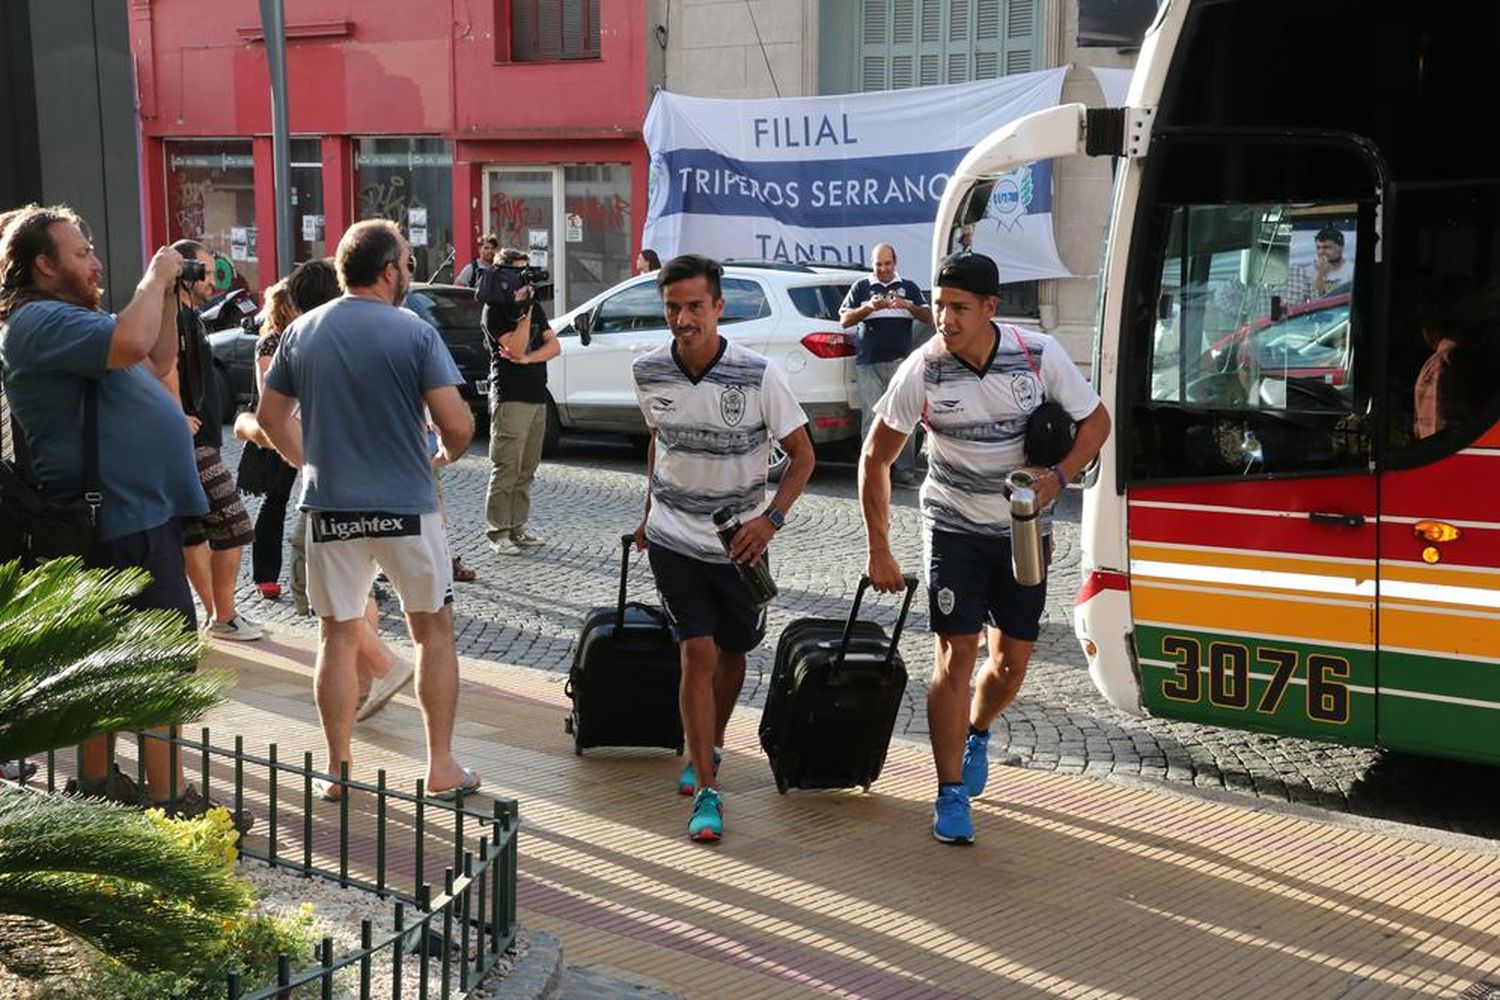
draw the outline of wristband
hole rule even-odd
[[[1065,490],[1068,484],[1067,479],[1060,466],[1055,464],[1049,469],[1057,479],[1060,490]]]

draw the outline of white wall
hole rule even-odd
[[[694,96],[728,98],[752,98],[816,94],[817,0],[677,0],[671,0],[667,24],[669,34],[665,62],[665,90]]]

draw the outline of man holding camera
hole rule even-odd
[[[543,544],[545,540],[525,529],[530,512],[530,489],[540,460],[547,419],[547,362],[562,350],[536,295],[536,285],[524,279],[539,277],[520,269],[529,268],[529,257],[524,251],[508,248],[501,252],[501,268],[515,269],[523,284],[515,293],[515,309],[507,314],[505,306],[486,304],[486,335],[491,347],[490,433],[489,454],[492,465],[486,500],[487,533],[493,552],[511,557]]]
[[[174,291],[183,260],[173,248],[158,249],[128,305],[114,317],[100,310],[102,266],[78,216],[68,208],[31,206],[11,214],[0,239],[0,357],[6,372],[6,396],[23,434],[43,495],[53,504],[67,504],[85,495],[89,448],[83,417],[90,394],[95,398],[99,505],[88,565],[108,569],[140,568],[151,576],[139,594],[125,602],[130,608],[177,611],[187,632],[196,629],[194,602],[185,577],[179,518],[204,515],[208,507],[195,470],[191,437],[180,410],[156,382],[172,367],[177,345]],[[212,803],[184,781],[180,760],[173,771],[171,750],[163,740],[147,740],[143,752],[150,795],[171,814],[198,815]],[[133,780],[109,762],[108,736],[84,744],[79,779],[69,782],[70,790],[136,805],[147,802]]]
[[[241,500],[234,477],[222,463],[222,416],[226,401],[222,399],[208,339],[198,311],[214,296],[214,256],[199,242],[184,239],[172,245],[185,261],[176,294],[176,322],[178,349],[175,365],[161,381],[180,402],[193,438],[198,475],[211,508],[206,515],[183,521],[183,540],[188,577],[205,610],[209,636],[237,641],[253,641],[265,637],[262,627],[236,613],[235,590],[244,546],[254,541],[254,527]]]
[[[862,418],[861,437],[867,437],[875,420],[874,409],[903,359],[911,352],[914,320],[931,325],[933,316],[918,285],[897,275],[895,250],[891,245],[882,243],[874,247],[872,275],[857,282],[851,287],[840,307],[840,323],[846,328],[858,324],[860,328],[856,348],[855,371]],[[917,485],[914,441],[908,439],[896,460],[892,477],[893,485],[910,488]]]

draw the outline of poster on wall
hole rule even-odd
[[[1158,5],[1157,0],[1078,0],[1079,17],[1078,47],[1139,48],[1146,32],[1155,16]]]
[[[665,258],[688,251],[712,256],[867,265],[876,243],[892,243],[904,272],[921,280],[930,263],[934,220],[950,174],[970,148],[995,129],[1019,117],[1058,104],[1066,67],[971,84],[808,98],[753,100],[706,99],[661,92],[653,100],[644,129],[650,157],[647,219],[642,242]],[[1005,282],[1070,276],[1057,254],[1053,230],[1051,163],[1045,160],[1019,168],[1005,196],[971,234],[973,249],[995,256]]]

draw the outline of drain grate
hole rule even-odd
[[[1461,1000],[1500,1000],[1500,982],[1487,979],[1474,984],[1461,995]]]

